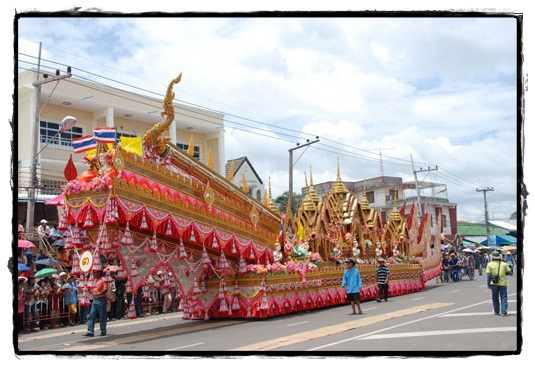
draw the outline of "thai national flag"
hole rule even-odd
[[[72,138],[72,144],[74,151],[74,153],[79,153],[94,149],[98,146],[93,135],[89,135],[87,136],[76,138]]]
[[[98,127],[93,130],[96,142],[99,143],[115,143],[116,141],[116,127]]]

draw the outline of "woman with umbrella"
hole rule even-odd
[[[18,263],[20,264],[27,265],[27,258],[25,254],[25,252],[23,248],[18,248]]]

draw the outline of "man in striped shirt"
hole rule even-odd
[[[376,270],[377,279],[378,287],[378,297],[376,300],[377,302],[381,302],[381,300],[388,301],[388,280],[390,272],[388,267],[387,267],[383,258],[378,258],[379,266]]]

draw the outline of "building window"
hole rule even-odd
[[[83,136],[83,131],[81,127],[73,127],[71,130],[62,132],[57,136],[60,128],[60,124],[52,122],[44,121],[40,121],[40,142],[43,144],[49,144],[68,147],[72,146],[72,138],[77,138]]]
[[[443,214],[442,217],[442,225],[444,228],[448,227],[447,216],[448,215]]]
[[[200,160],[200,146],[194,146],[194,149],[193,158]],[[177,143],[176,142],[176,146],[182,150],[186,152],[187,152],[188,148],[189,148],[189,144]]]
[[[47,179],[43,179],[42,178],[40,187],[41,189],[41,194],[48,195],[57,195],[61,194],[62,190],[62,186],[65,185],[65,182],[54,180]]]
[[[367,201],[371,204],[375,203],[375,196],[374,191],[370,191],[372,192],[366,192],[366,197]]]

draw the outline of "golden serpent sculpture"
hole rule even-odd
[[[166,151],[166,145],[170,138],[161,136],[164,131],[168,129],[174,118],[174,107],[173,102],[175,95],[173,91],[174,85],[180,82],[182,74],[181,72],[177,77],[172,80],[168,85],[164,101],[162,105],[164,110],[160,115],[165,118],[165,120],[155,125],[145,134],[144,139],[145,146],[154,153],[160,156],[164,156]]]

